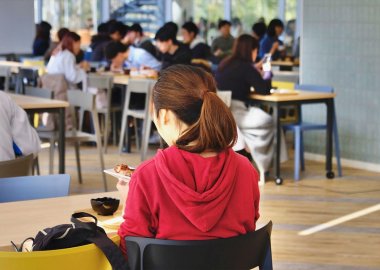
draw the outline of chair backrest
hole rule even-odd
[[[4,89],[2,90],[7,91],[9,90],[9,80],[11,76],[11,68],[6,66],[0,66],[0,77],[4,77],[5,78],[4,83]]]
[[[223,239],[182,241],[174,240],[165,240],[136,237],[126,237],[127,252],[129,265],[131,270],[144,269],[195,269],[200,270],[205,269],[251,269],[258,266],[262,269],[268,270],[272,268],[272,263],[270,237],[272,228],[272,222],[269,222],[266,226],[254,232],[247,233],[246,235]]]
[[[272,87],[279,89],[283,89],[294,90],[295,88],[295,83],[291,82],[283,81],[272,81]]]
[[[46,251],[30,252],[0,252],[0,261],[1,269],[14,270],[34,269],[43,270],[52,270],[50,269],[59,270],[73,269],[90,270],[112,270],[111,266],[103,252],[93,244],[86,245],[72,248],[70,248]],[[119,236],[115,236],[110,238],[115,244],[119,245]]]
[[[31,96],[45,98],[49,99],[53,99],[54,97],[54,93],[52,90],[48,89],[41,88],[37,87],[27,86],[25,88],[25,94]]]
[[[152,87],[152,84],[156,82],[155,81],[150,79],[134,79],[130,78],[128,82],[128,87],[127,91],[128,91],[131,93],[142,93],[149,94],[150,91]]]
[[[229,107],[231,106],[232,95],[232,91],[217,91],[217,94],[220,99]]]
[[[3,161],[0,162],[0,178],[8,177],[27,176],[32,174],[32,168],[34,160],[33,154],[30,154],[30,155],[17,158],[13,160]]]
[[[91,111],[95,109],[96,109],[95,98],[97,97],[93,94],[88,92],[84,92],[80,90],[69,90],[67,91],[68,99],[69,104],[74,107],[79,107],[84,110]]]
[[[29,68],[20,68],[18,74],[17,73],[16,89],[16,93],[21,94],[25,94],[25,87],[26,85],[37,86],[37,80],[39,76],[38,71],[37,69]]]
[[[31,176],[4,178],[0,179],[0,202],[7,202],[48,198],[67,196],[69,191],[70,179],[70,175],[66,174],[59,175]]]
[[[334,88],[332,86],[320,85],[316,85],[302,84],[299,84],[295,85],[295,87],[296,90],[314,91],[321,92],[332,93],[334,92]]]
[[[89,73],[87,79],[87,86],[101,89],[105,89],[109,90],[112,88],[113,84],[113,76],[107,75],[103,75],[93,74]]]

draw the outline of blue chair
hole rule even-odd
[[[305,168],[304,154],[303,133],[304,131],[317,130],[322,130],[327,129],[327,124],[321,124],[307,123],[302,120],[302,112],[300,106],[298,112],[299,113],[298,122],[296,123],[287,124],[283,125],[284,131],[293,131],[294,133],[295,148],[294,153],[294,179],[298,181],[300,178],[300,163],[301,165],[302,172]],[[334,109],[333,122],[333,136],[335,151],[337,162],[338,174],[340,178],[342,175],[342,170],[340,156],[339,136],[338,135],[337,122],[335,110]],[[308,85],[296,85],[294,89],[309,91],[326,92],[330,93],[334,92],[334,88],[330,86]]]
[[[34,176],[29,176],[6,178],[0,178],[0,203],[5,202],[9,202],[25,200],[41,199],[46,198],[58,197],[67,196],[69,191],[70,179],[70,175],[66,174],[62,174],[58,175]]]

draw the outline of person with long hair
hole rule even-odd
[[[36,25],[36,34],[35,38],[33,42],[33,55],[36,56],[44,56],[44,55],[49,48],[51,40],[50,37],[50,32],[52,28],[50,24],[49,23],[45,21],[41,21],[40,23]]]
[[[255,107],[249,107],[250,96],[252,87],[255,93],[265,95],[270,94],[271,84],[270,78],[264,79],[264,73],[256,68],[254,64],[257,56],[258,46],[258,41],[250,35],[244,34],[239,37],[235,42],[232,55],[221,62],[216,73],[216,78],[218,89],[232,91],[232,95],[231,110],[243,135],[249,151],[260,170],[264,172],[268,171],[274,154],[274,140],[275,128],[272,116],[260,109]],[[284,153],[283,160],[286,159],[285,149],[281,152]]]
[[[280,58],[283,51],[282,45],[283,45],[282,41],[279,40],[279,37],[282,33],[284,29],[284,25],[282,21],[279,19],[275,19],[271,20],[268,26],[267,31],[265,35],[260,41],[260,43],[259,58],[262,59],[266,53],[272,54],[271,55],[273,60],[276,60]]]
[[[68,32],[64,37],[61,42],[56,48],[53,52],[47,66],[47,73],[52,74],[64,74],[65,78],[69,84],[73,85],[82,82],[86,79],[86,73],[85,69],[88,69],[88,62],[83,62],[77,65],[75,56],[80,52],[80,42],[81,40],[79,35],[73,32]]]
[[[237,133],[235,120],[229,109],[217,95],[215,82],[212,75],[200,68],[188,65],[174,65],[162,71],[153,89],[151,111],[153,119],[159,133],[169,147],[159,151],[152,159],[141,164],[132,175],[129,184],[119,180],[117,187],[125,199],[124,221],[119,228],[119,234],[122,240],[127,236],[138,236],[177,240],[224,238],[245,234],[255,230],[256,221],[259,217],[259,201],[258,174],[247,158],[231,150],[236,141]],[[125,240],[120,245],[125,253]]]

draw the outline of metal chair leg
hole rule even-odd
[[[75,148],[76,161],[77,165],[78,179],[80,184],[82,184],[82,176],[81,172],[80,155],[80,149],[79,142],[75,142],[74,144]]]
[[[300,172],[301,146],[301,131],[299,127],[296,127],[294,130],[295,147],[294,152],[294,179],[295,181],[299,181],[300,177]]]
[[[337,122],[335,117],[334,116],[333,129],[334,143],[335,147],[335,151],[337,163],[338,175],[340,177],[342,177],[342,170],[340,154],[340,148],[338,132],[337,126]]]

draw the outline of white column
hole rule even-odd
[[[70,28],[69,21],[69,7],[68,0],[65,0],[64,3],[64,27]]]
[[[232,11],[231,4],[231,0],[224,0],[224,18],[225,20],[229,20],[230,22],[231,18]]]
[[[301,35],[303,23],[303,0],[297,0],[296,11],[296,23],[295,38],[297,38]]]
[[[36,0],[35,9],[35,23],[38,23],[42,21],[43,20],[42,16],[43,18],[43,0]]]
[[[92,0],[92,13],[93,27],[94,31],[97,31],[98,21],[97,8],[98,10],[97,0]]]
[[[278,0],[278,18],[282,20],[285,24],[286,15],[285,17],[286,13],[286,0]]]
[[[110,18],[110,1],[108,0],[102,0],[101,3],[101,22],[105,22],[109,20]]]
[[[164,19],[165,17],[165,22],[168,22],[173,20],[173,15],[172,0],[164,0],[165,2],[165,14]]]

